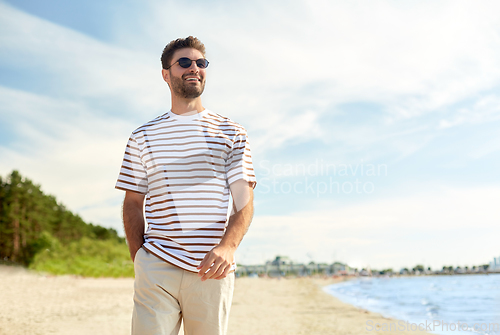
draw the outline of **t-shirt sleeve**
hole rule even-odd
[[[249,140],[246,132],[240,131],[234,139],[233,146],[228,158],[226,165],[226,173],[228,184],[231,184],[238,180],[242,179],[250,183],[254,189],[256,185],[256,179],[253,166]]]
[[[126,191],[131,191],[139,193],[146,194],[148,190],[147,175],[141,160],[139,147],[135,139],[131,137],[128,142],[126,147],[124,156],[118,179],[114,188]]]

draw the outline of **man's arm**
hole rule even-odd
[[[143,212],[143,207],[145,195],[129,191],[126,191],[125,198],[123,204],[123,219],[126,236],[131,257],[133,261],[137,252],[144,242],[144,232],[145,224]]]
[[[198,267],[199,271],[198,274],[203,282],[208,279],[221,279],[226,277],[229,273],[231,266],[234,261],[234,254],[241,241],[249,228],[253,214],[253,189],[247,181],[243,180],[239,180],[230,185],[231,192],[236,209],[236,213],[230,216],[226,231],[220,243],[207,254]]]

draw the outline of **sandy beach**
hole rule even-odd
[[[71,276],[46,276],[19,268],[0,266],[0,282],[2,286],[0,293],[0,334],[4,335],[41,334],[69,334],[73,335],[86,334],[98,335],[129,334],[132,307],[133,279],[89,278],[82,278]],[[323,279],[307,278],[285,279],[239,278],[236,283],[228,333],[232,335],[281,334],[293,335],[336,334],[370,334],[376,331],[367,331],[367,320],[376,323],[394,323],[398,321],[384,318],[377,314],[365,311],[344,303],[322,291],[321,287],[334,283],[335,279]],[[426,333],[416,331],[398,332],[383,331],[375,333],[417,335]]]

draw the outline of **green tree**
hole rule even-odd
[[[119,237],[116,230],[86,223],[81,217],[68,210],[52,196],[43,194],[40,186],[35,184],[30,180],[21,176],[15,169],[6,179],[0,178],[0,255],[1,259],[25,265],[30,264],[37,253],[47,249],[47,245],[54,245],[54,240],[63,245],[67,245],[72,242],[86,237],[90,239],[109,240],[120,242],[116,245],[125,246],[124,239]]]

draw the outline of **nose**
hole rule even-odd
[[[188,69],[192,72],[198,72],[199,68],[196,63],[196,61],[192,60],[191,63],[190,67]]]

